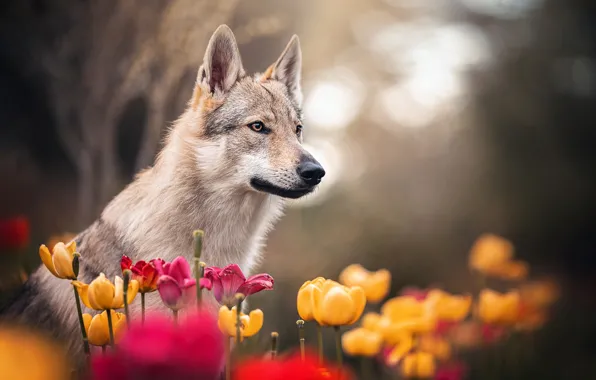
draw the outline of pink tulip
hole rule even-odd
[[[246,296],[265,290],[269,290],[273,288],[274,280],[269,274],[259,274],[246,278],[238,265],[231,264],[222,269],[217,267],[207,267],[205,270],[205,278],[212,282],[214,296],[220,304],[231,306],[235,306],[235,294],[240,293]]]
[[[193,277],[188,263],[184,257],[179,256],[170,263],[163,264],[161,261],[154,261],[159,276],[157,287],[158,291],[162,300],[166,306],[173,310],[179,310],[196,301],[196,281]],[[200,284],[201,288],[211,289],[211,281],[203,277]]]
[[[91,367],[92,380],[124,380],[143,379],[166,380],[174,379],[193,380],[215,380],[220,378],[224,363],[224,338],[217,326],[217,321],[214,315],[203,310],[181,318],[178,324],[172,322],[170,318],[158,314],[150,316],[146,319],[145,324],[132,324],[130,331],[125,332],[117,348],[104,355],[94,355]]]

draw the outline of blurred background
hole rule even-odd
[[[0,219],[23,214],[31,225],[31,266],[35,266],[36,247],[53,235],[79,232],[92,222],[109,200],[131,181],[136,172],[152,163],[166,129],[185,108],[209,37],[218,25],[226,22],[236,34],[245,67],[249,72],[262,71],[276,59],[293,33],[298,34],[302,43],[305,141],[328,172],[317,194],[292,203],[286,215],[273,231],[259,272],[269,272],[276,280],[276,290],[255,296],[252,304],[265,310],[267,331],[280,331],[282,350],[296,345],[296,291],[304,281],[320,275],[334,279],[347,264],[360,263],[370,269],[388,268],[393,274],[392,295],[405,286],[439,285],[452,292],[466,292],[474,286],[467,270],[467,255],[474,240],[485,231],[501,235],[513,241],[518,257],[530,263],[532,274],[555,275],[564,292],[547,325],[535,333],[532,358],[509,365],[494,378],[596,379],[596,297],[596,113],[595,6],[592,0],[253,0],[89,1],[71,0],[5,0],[0,6]],[[470,378],[484,378],[480,357],[470,357]],[[328,355],[333,355],[332,335],[328,335]],[[307,330],[307,339],[314,339],[314,331]],[[2,258],[5,268],[12,259]]]

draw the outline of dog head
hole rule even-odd
[[[265,72],[251,76],[246,75],[234,35],[227,26],[222,25],[215,32],[209,42],[202,65],[199,69],[195,89],[186,114],[186,125],[192,132],[186,144],[195,158],[197,167],[213,186],[243,188],[252,191],[268,193],[288,198],[298,198],[313,191],[325,174],[323,167],[302,145],[303,128],[301,110],[302,95],[300,86],[301,68],[301,51],[298,37],[294,35],[280,56]]]

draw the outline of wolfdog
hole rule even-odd
[[[258,261],[267,234],[282,213],[285,198],[298,198],[312,192],[325,174],[323,167],[302,146],[301,81],[301,50],[298,36],[293,36],[279,58],[265,72],[250,76],[245,73],[234,34],[226,25],[220,25],[211,37],[202,64],[199,69],[193,93],[185,111],[173,125],[152,167],[145,170],[107,205],[97,220],[75,238],[81,257],[79,280],[88,283],[102,272],[111,279],[120,274],[119,262],[124,253],[134,260],[147,260],[160,257],[168,262],[179,255],[192,256],[192,230],[199,228],[206,232],[202,258],[207,264],[221,267],[235,262],[248,274]],[[72,353],[82,354],[82,346],[72,287],[68,281],[56,279],[43,265],[35,271],[12,302],[0,314],[3,319],[13,317],[25,323],[48,330],[66,343]],[[146,307],[149,311],[161,308],[158,294],[148,295]],[[138,310],[131,304],[131,313],[138,315]]]

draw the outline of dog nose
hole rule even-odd
[[[319,163],[315,161],[304,161],[299,164],[297,168],[297,172],[307,185],[313,186],[319,184],[321,180],[325,175],[325,171]]]

